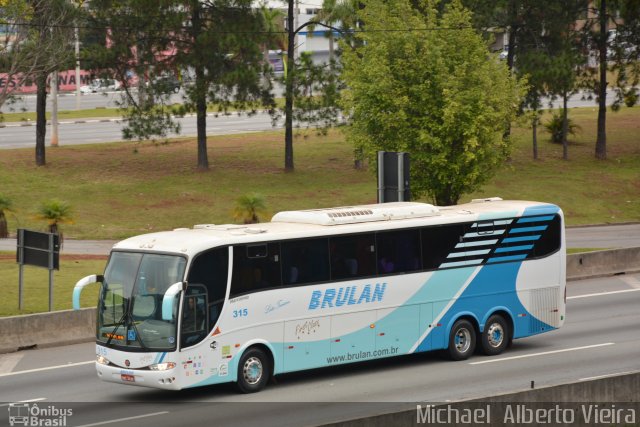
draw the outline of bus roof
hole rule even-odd
[[[236,224],[199,224],[190,229],[184,228],[135,236],[117,243],[112,249],[126,251],[133,250],[184,254],[191,257],[202,251],[216,246],[333,235],[414,227],[515,217],[519,216],[528,208],[559,211],[553,204],[525,201],[505,201],[499,198],[488,199],[476,199],[469,203],[454,206],[438,207],[429,204],[412,202],[402,202],[295,211],[287,211],[276,214],[270,222],[244,225]]]

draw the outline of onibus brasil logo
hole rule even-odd
[[[67,425],[68,417],[73,416],[73,410],[69,408],[58,408],[53,405],[49,405],[45,407],[41,407],[37,404],[21,403],[13,403],[8,405],[9,419],[9,426],[43,426],[59,427]]]

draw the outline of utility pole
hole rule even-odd
[[[76,85],[76,110],[80,110],[81,102],[81,96],[80,87],[81,83],[80,70],[80,54],[79,31],[77,25],[74,29],[75,47],[75,51],[76,65],[75,69]]]
[[[294,55],[296,35],[304,28],[310,25],[318,25],[342,34],[342,31],[332,26],[317,22],[313,22],[309,21],[294,29],[292,24],[294,21],[294,0],[288,0],[287,31],[288,36],[287,55],[285,73],[285,168],[285,172],[294,172],[293,147],[293,85],[296,72]]]
[[[58,71],[54,71],[51,75],[51,79],[50,83],[51,93],[52,111],[51,118],[52,130],[50,144],[51,147],[56,147],[59,145],[58,142]]]

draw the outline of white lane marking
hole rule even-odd
[[[16,402],[8,403],[4,404],[0,404],[0,407],[8,406],[12,404],[13,403],[26,403],[37,402],[46,400],[46,398],[35,398],[33,399],[23,400]]]
[[[583,295],[579,295],[568,297],[567,296],[567,300],[577,299],[584,298],[599,296],[624,293],[640,291],[640,287],[639,289],[630,289],[614,291],[605,292],[588,294]]]
[[[75,363],[71,363],[64,365],[60,365],[47,367],[39,368],[28,370],[13,372],[0,374],[0,377],[4,377],[23,374],[38,372],[56,369],[65,368],[84,365],[96,363],[94,359],[90,361],[80,362]]]
[[[132,420],[149,417],[161,415],[170,413],[167,411],[161,411],[163,412],[158,412],[129,417],[110,420],[78,426],[79,427],[91,427],[95,426],[108,424],[120,422]]]
[[[497,359],[493,359],[468,363],[471,365],[475,365],[491,363],[519,359],[540,356],[560,353],[574,351],[583,350],[613,345],[616,343],[610,342],[609,343],[605,343],[579,347],[557,350],[545,352],[529,354],[507,357]]]
[[[611,377],[622,375],[629,374],[637,372],[638,371],[627,371],[623,372],[620,372],[596,376],[583,378],[580,378],[579,381],[587,381]]]
[[[20,353],[21,352],[14,352],[16,353],[11,353],[0,356],[0,374],[12,372],[15,367],[20,361],[24,356],[24,352]]]

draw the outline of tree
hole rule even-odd
[[[154,136],[164,137],[169,133],[181,130],[173,118],[173,114],[180,115],[196,112],[198,150],[197,163],[199,170],[209,169],[207,149],[206,120],[208,104],[214,104],[219,112],[226,113],[232,109],[254,113],[259,106],[273,109],[275,105],[271,92],[270,66],[265,62],[262,47],[266,36],[264,19],[259,10],[253,9],[250,0],[165,0],[161,1],[151,0],[97,0],[91,3],[92,20],[97,28],[109,28],[107,43],[93,46],[86,52],[97,70],[115,75],[124,83],[125,93],[122,105],[127,125],[124,131],[125,139],[147,139]],[[169,95],[156,81],[167,74],[182,75],[184,81],[192,78],[192,84],[186,86],[184,104],[178,108],[169,108]],[[137,99],[132,89],[137,88]]]
[[[234,219],[243,221],[246,224],[251,224],[260,222],[260,216],[266,214],[266,207],[264,198],[260,195],[255,193],[244,195],[238,198],[236,202],[236,206],[233,213]]]
[[[471,13],[454,0],[441,15],[437,10],[438,2],[429,2],[417,9],[407,0],[367,0],[359,13],[366,30],[359,35],[364,43],[353,51],[343,51],[344,79],[349,89],[343,97],[345,110],[351,114],[351,122],[347,129],[347,139],[373,158],[378,150],[410,152],[412,160],[412,191],[416,196],[427,195],[440,205],[455,204],[464,193],[475,190],[495,173],[508,154],[511,143],[501,137],[506,126],[514,117],[524,91],[523,85],[511,76],[506,65],[489,52],[483,38],[471,28]]]
[[[636,87],[640,81],[640,65],[638,61],[640,57],[640,3],[636,0],[600,0],[592,3],[593,7],[589,7],[587,16],[583,23],[583,39],[585,52],[589,55],[589,61],[594,62],[596,66],[587,67],[581,77],[586,87],[594,93],[598,103],[597,136],[595,147],[595,158],[602,160],[607,159],[607,145],[606,118],[607,106],[606,102],[608,85],[607,72],[612,70],[617,76],[613,86],[615,96],[612,107],[615,112],[623,103],[630,106],[634,105],[638,100]]]
[[[0,238],[6,238],[9,236],[8,229],[6,214],[12,212],[12,200],[0,193]]]
[[[56,199],[52,199],[42,203],[38,210],[37,218],[47,222],[47,231],[50,233],[59,234],[61,243],[62,245],[63,238],[63,234],[58,225],[66,223],[72,224],[73,222],[71,206],[66,202]]]
[[[517,75],[527,78],[528,90],[523,103],[523,108],[531,111],[530,116],[532,121],[534,150],[534,159],[537,159],[537,126],[539,119],[542,95],[553,99],[559,96],[563,101],[563,113],[560,117],[559,142],[563,142],[563,158],[568,160],[568,148],[566,138],[567,107],[566,103],[569,95],[575,92],[577,85],[577,75],[579,67],[586,61],[580,51],[579,36],[575,28],[576,21],[584,9],[584,0],[568,0],[563,2],[547,1],[528,1],[521,5],[520,14],[525,25],[520,28],[517,45],[513,47],[514,58],[514,70]]]
[[[7,14],[8,30],[5,41],[0,48],[0,57],[3,68],[9,70],[9,77],[13,82],[0,91],[0,107],[10,94],[8,89],[26,80],[35,80],[37,87],[36,112],[36,147],[35,156],[36,164],[40,166],[46,164],[45,152],[47,75],[57,70],[71,59],[73,50],[69,47],[73,36],[73,22],[76,9],[67,0],[5,0],[6,5],[2,5],[0,14]]]

